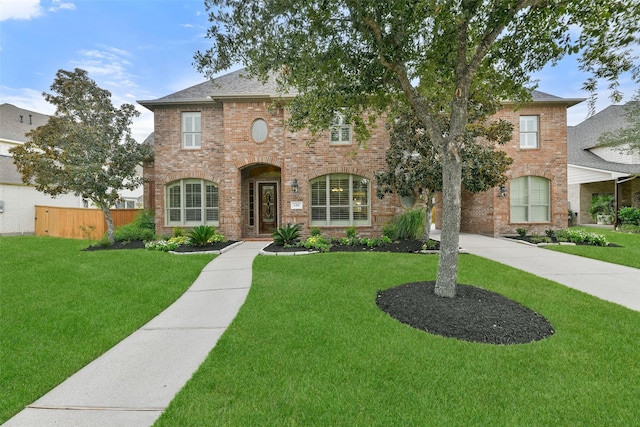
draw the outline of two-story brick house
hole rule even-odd
[[[263,83],[243,77],[240,70],[158,99],[137,102],[154,112],[154,162],[145,166],[145,175],[149,180],[145,193],[147,205],[155,209],[157,232],[171,235],[173,227],[190,227],[202,224],[214,225],[231,240],[271,236],[272,229],[287,223],[303,223],[303,233],[309,233],[311,227],[320,227],[326,236],[344,236],[345,227],[355,225],[359,235],[380,236],[382,225],[404,210],[408,203],[393,195],[377,199],[374,173],[385,168],[385,154],[390,138],[381,118],[364,148],[353,140],[351,128],[337,117],[333,126],[323,135],[312,137],[308,131],[293,132],[284,126],[287,119],[286,98],[294,95],[277,94],[275,82]],[[510,233],[524,224],[542,229],[565,227],[567,220],[566,170],[566,108],[577,102],[536,92],[533,103],[515,112],[509,103],[498,115],[515,123],[513,143],[503,148],[514,160],[504,198],[499,188],[476,196],[464,195],[462,231],[494,234]]]

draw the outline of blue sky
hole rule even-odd
[[[0,0],[0,104],[5,103],[51,115],[56,110],[42,98],[42,92],[48,92],[58,69],[72,70],[77,67],[87,70],[99,86],[112,92],[112,102],[118,106],[126,102],[136,104],[142,115],[133,122],[132,130],[135,138],[141,142],[153,129],[153,114],[137,104],[136,100],[154,99],[205,81],[193,66],[193,53],[210,47],[210,41],[204,37],[210,25],[203,0]],[[576,61],[570,56],[554,68],[548,67],[535,76],[539,81],[539,90],[566,98],[585,98],[589,95],[580,89],[586,77],[578,71]],[[584,103],[569,109],[568,124],[573,126],[587,118],[587,107]],[[629,77],[621,83],[627,101],[632,96],[635,87]],[[598,112],[610,104],[607,93],[603,91],[596,108]]]

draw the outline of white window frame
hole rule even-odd
[[[371,222],[371,213],[370,209],[371,199],[371,183],[369,179],[358,175],[350,174],[329,174],[312,179],[309,184],[310,188],[310,197],[311,215],[310,222],[311,226],[369,226]],[[331,183],[341,180],[348,180],[347,188],[332,188]],[[332,201],[332,192],[341,192],[348,191],[347,197],[340,197],[336,200],[335,194]],[[334,218],[344,211],[348,212],[348,218]],[[359,184],[365,186],[364,197],[361,193],[357,187]]]
[[[167,184],[165,187],[165,226],[193,226],[204,225],[219,226],[219,187],[213,182],[201,179],[182,179]],[[199,191],[191,191],[187,193],[188,189],[196,190],[196,186]]]
[[[201,112],[182,112],[182,147],[185,149],[201,149]]]
[[[329,134],[330,144],[333,145],[348,145],[352,143],[352,128],[350,124],[346,122],[345,116],[342,113],[338,112],[334,114]],[[344,133],[344,132],[348,133],[346,139]]]
[[[551,181],[546,178],[538,176],[523,176],[510,181],[510,223],[547,223],[551,222]],[[540,188],[540,184],[545,184],[544,188]],[[523,194],[520,193],[522,187]]]
[[[520,148],[525,149],[536,149],[540,147],[539,139],[539,116],[535,115],[529,115],[527,116],[520,116]]]

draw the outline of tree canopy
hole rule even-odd
[[[294,128],[306,127],[314,131],[328,129],[334,111],[340,107],[362,141],[368,134],[363,112],[381,112],[395,102],[407,105],[422,123],[430,139],[440,151],[443,165],[443,221],[436,291],[438,295],[452,297],[456,294],[462,171],[461,151],[467,125],[495,112],[501,100],[526,101],[535,85],[530,79],[533,73],[569,54],[580,54],[580,68],[592,76],[585,84],[585,89],[595,92],[604,81],[616,100],[619,76],[629,71],[640,78],[630,47],[637,45],[640,32],[640,0],[337,0],[205,0],[212,24],[207,35],[213,42],[212,48],[195,54],[197,68],[209,76],[239,63],[245,65],[251,74],[265,80],[275,74],[284,91],[294,88],[299,94],[289,105],[292,117],[288,124]]]
[[[599,139],[599,145],[607,147],[617,147],[620,151],[630,153],[635,152],[640,154],[640,89],[634,97],[634,100],[626,104],[625,108],[626,112],[625,117],[628,125],[612,132],[605,132]]]
[[[110,99],[112,93],[98,87],[85,70],[77,69],[72,71],[59,70],[50,89],[54,93],[42,93],[46,100],[56,106],[56,111],[46,124],[30,131],[26,135],[29,139],[26,143],[11,149],[15,163],[25,183],[34,184],[37,190],[52,196],[69,193],[88,199],[104,211],[108,226],[108,236],[110,243],[114,241],[114,228],[109,208],[121,199],[119,191],[125,189],[133,190],[143,183],[143,178],[136,174],[136,166],[152,156],[150,147],[136,142],[131,135],[130,127],[133,118],[140,115],[132,104],[124,104],[119,108],[114,107]]]

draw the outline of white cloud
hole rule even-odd
[[[8,103],[16,106],[17,107],[37,112],[39,113],[51,115],[55,113],[55,107],[46,101],[42,95],[42,92],[28,88],[11,88],[4,86],[0,86],[0,103]]]
[[[41,16],[43,11],[40,5],[40,0],[0,0],[0,21],[12,19],[19,20],[29,20]]]
[[[75,4],[71,2],[64,2],[61,0],[53,0],[52,6],[48,9],[48,10],[52,12],[56,12],[60,10],[75,10],[76,8]]]

